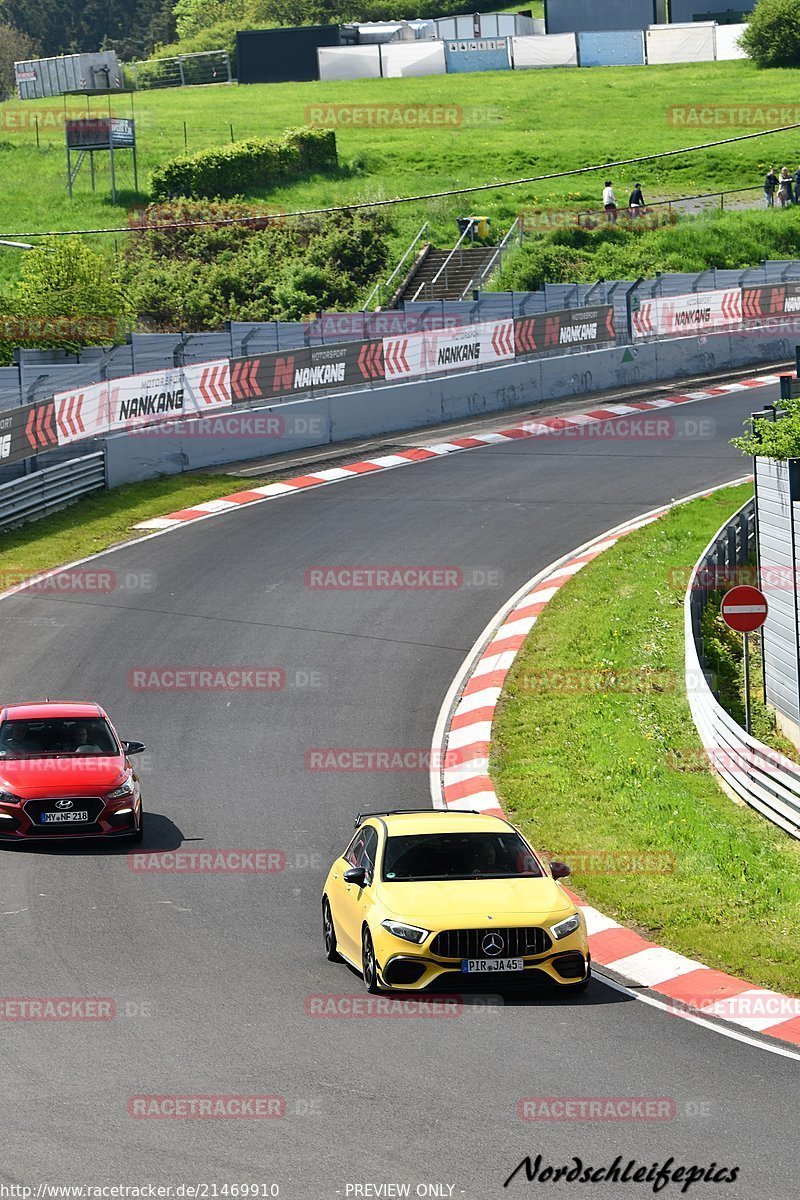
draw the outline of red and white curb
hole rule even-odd
[[[383,471],[482,446],[524,439],[563,435],[566,431],[673,406],[777,383],[780,376],[769,374],[727,384],[631,404],[613,404],[589,412],[547,417],[523,422],[510,428],[463,437],[328,469],[249,489],[138,523],[134,528],[145,530],[162,530],[303,490],[328,485],[361,474]]]
[[[479,638],[447,695],[434,736],[431,775],[431,793],[435,806],[505,816],[489,775],[489,753],[494,715],[507,674],[541,612],[557,592],[585,566],[627,534],[653,522],[669,510],[672,504],[614,528],[548,567],[517,593]],[[632,983],[655,993],[678,1015],[687,1013],[721,1019],[745,1030],[800,1045],[800,999],[781,995],[709,967],[646,939],[569,893],[586,918],[592,960]]]

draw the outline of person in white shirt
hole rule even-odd
[[[607,220],[616,224],[617,214],[617,206],[612,181],[609,180],[605,182],[603,193],[603,203],[607,216]]]

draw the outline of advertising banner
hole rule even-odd
[[[59,393],[54,397],[58,443],[62,445],[112,431],[207,413],[231,405],[230,373],[228,359],[125,377],[72,392]]]
[[[800,310],[800,282],[788,282],[774,285],[767,285],[742,289],[742,315],[745,320],[758,320],[797,314]]]
[[[515,357],[513,320],[508,320],[470,325],[452,329],[435,330],[415,335],[387,338],[383,340],[386,379],[404,379],[507,361]]]
[[[55,415],[53,401],[47,400],[12,409],[0,411],[0,466],[19,461],[57,446],[58,442],[55,425]]]
[[[537,353],[578,345],[586,345],[614,342],[615,334],[613,306],[603,305],[586,308],[544,312],[529,318],[517,318],[514,323],[515,348],[518,355]]]
[[[310,347],[231,360],[230,384],[233,404],[260,399],[275,399],[334,388],[358,386],[371,381],[384,379],[383,344],[381,339]]]
[[[674,296],[642,301],[639,309],[632,313],[634,338],[641,339],[657,336],[668,336],[673,337],[715,331],[740,325],[742,318],[742,289],[737,288]]]

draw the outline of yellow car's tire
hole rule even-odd
[[[366,990],[371,994],[379,994],[384,990],[381,986],[379,981],[377,964],[372,939],[368,927],[364,926],[362,933],[362,974]]]
[[[332,962],[341,962],[342,960],[337,950],[336,934],[329,902],[325,896],[322,904],[323,926],[323,935],[326,958]]]

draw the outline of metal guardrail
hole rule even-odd
[[[105,454],[100,451],[37,471],[0,485],[0,529],[11,527],[49,514],[93,491],[102,489],[106,487]]]
[[[746,733],[719,703],[708,681],[703,653],[700,622],[711,593],[719,588],[718,582],[725,571],[748,563],[755,540],[755,503],[751,499],[716,533],[692,571],[684,605],[685,631],[686,686],[692,716],[711,766],[733,793],[791,835],[800,839],[800,765]]]
[[[390,287],[393,281],[397,276],[421,239],[427,236],[429,224],[426,220],[406,250],[402,258],[386,281],[379,281],[372,290],[363,307],[364,312],[370,311],[370,306],[377,295],[377,308],[379,308],[391,294]]]

